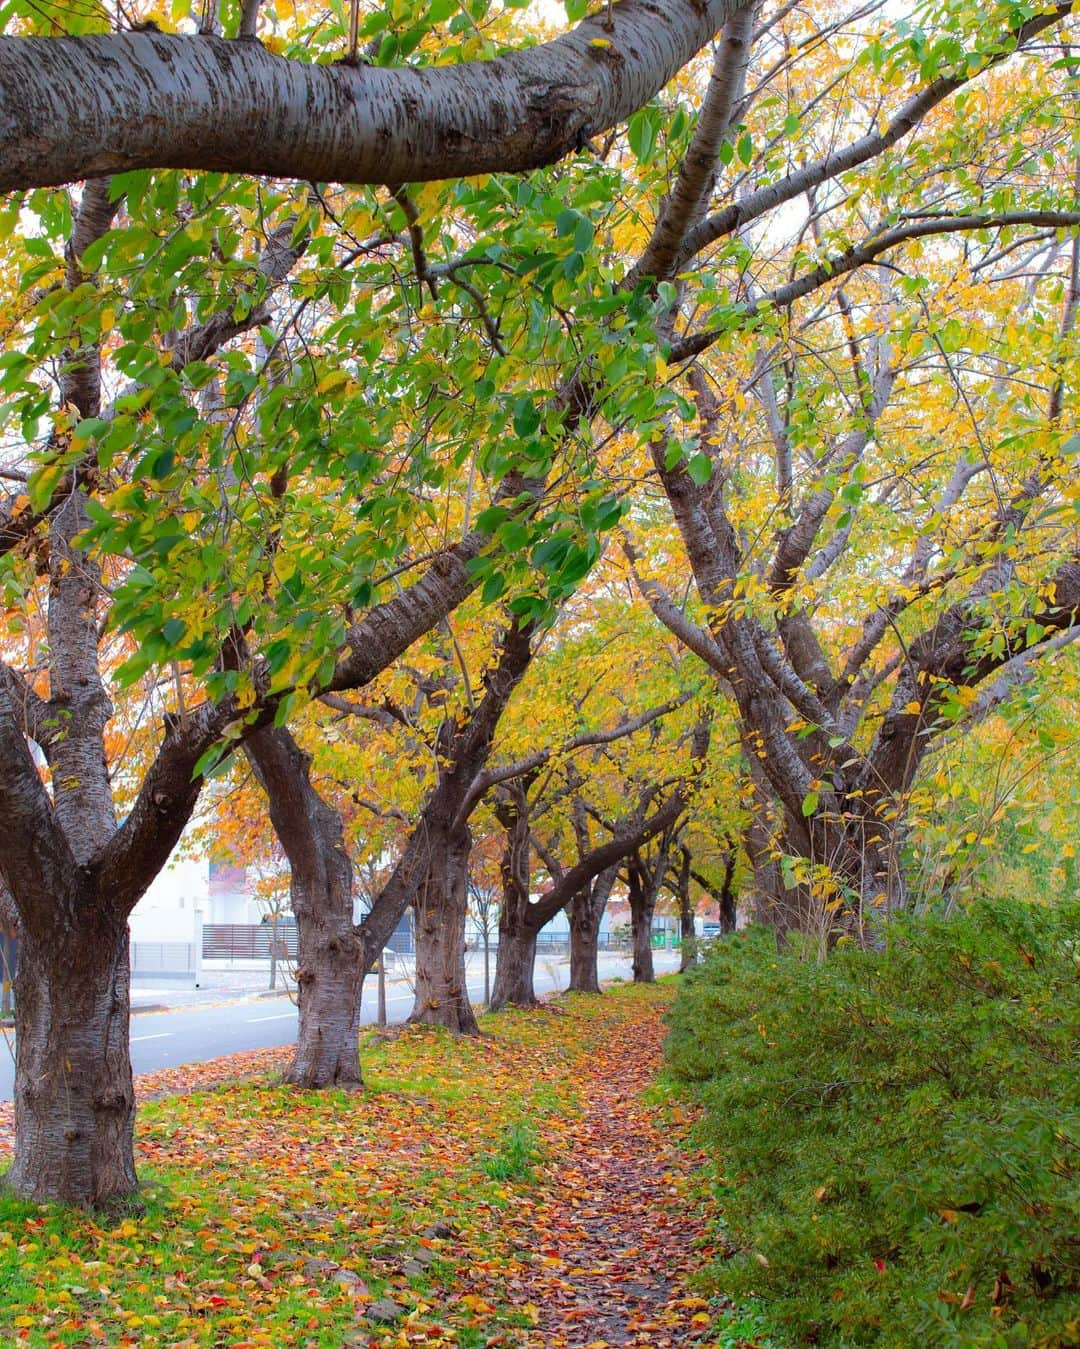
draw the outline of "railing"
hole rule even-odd
[[[130,966],[133,974],[194,973],[196,969],[196,949],[194,943],[168,942],[148,942],[140,941],[131,943]]]
[[[273,953],[293,959],[298,956],[298,939],[295,925],[282,923],[275,926],[270,924],[204,924],[203,929],[202,954],[204,959],[258,959],[269,960],[272,953],[272,945],[275,941],[279,944]]]

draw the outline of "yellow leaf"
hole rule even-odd
[[[348,382],[348,375],[344,370],[338,369],[328,373],[321,378],[317,385],[317,392],[326,393],[339,388]]]

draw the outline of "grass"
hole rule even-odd
[[[0,1192],[0,1343],[39,1346],[305,1346],[424,1344],[476,1349],[490,1341],[519,1344],[536,1311],[497,1302],[494,1291],[513,1284],[527,1268],[528,1254],[514,1249],[499,1220],[509,1204],[542,1191],[547,1167],[561,1163],[561,1123],[579,1112],[578,1083],[599,1046],[619,1040],[637,1015],[669,999],[667,989],[625,987],[600,999],[566,999],[559,1011],[509,1012],[483,1018],[483,1038],[466,1040],[416,1028],[366,1042],[363,1052],[367,1091],[303,1093],[275,1084],[270,1075],[152,1101],[140,1108],[137,1141],[143,1201],[127,1215],[104,1216],[28,1205]],[[397,1322],[376,1326],[366,1311],[388,1297],[402,1310]]]
[[[509,1125],[505,1128],[495,1151],[481,1163],[484,1172],[492,1180],[501,1182],[522,1180],[527,1181],[533,1179],[533,1164],[540,1156],[536,1131],[528,1123],[518,1122]]]

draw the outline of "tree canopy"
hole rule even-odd
[[[1072,6],[932,0],[899,17],[880,4],[624,0],[536,15],[519,4],[439,0],[284,10],[254,0],[112,15],[12,0],[0,41],[2,332],[0,550],[7,622],[0,678],[0,811],[13,840],[0,862],[24,935],[15,1184],[28,1193],[101,1200],[134,1184],[126,1029],[126,919],[195,814],[206,781],[253,767],[292,870],[293,903],[310,923],[304,978],[318,977],[354,1063],[353,994],[405,903],[428,904],[431,984],[416,1015],[455,1004],[472,844],[498,854],[522,969],[538,922],[567,905],[583,940],[613,888],[650,916],[665,882],[680,896],[745,875],[756,915],[778,928],[871,942],[877,923],[912,900],[921,847],[934,837],[942,766],[1047,665],[1073,679],[1080,592],[1074,431],[1080,260]],[[64,1140],[49,1123],[75,1004],[106,1045]],[[382,863],[379,900],[359,926],[351,910],[354,861]]]

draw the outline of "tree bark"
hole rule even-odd
[[[454,831],[434,848],[428,874],[416,900],[416,974],[414,1007],[409,1019],[411,1023],[443,1026],[459,1034],[478,1035],[479,1029],[468,994],[465,938],[468,903],[467,868],[472,839],[466,827]]]
[[[245,744],[246,753],[267,795],[272,822],[290,864],[291,901],[298,928],[299,1031],[295,1054],[282,1079],[300,1088],[355,1087],[362,1084],[358,1052],[360,1003],[365,966],[353,922],[352,871],[339,812],[324,802],[310,781],[311,760],[284,727],[260,730]]]
[[[534,982],[538,932],[518,916],[500,920],[500,937],[497,955],[495,980],[491,1001],[491,1010],[498,1010],[510,1005],[527,1008],[540,1005],[535,993]]]
[[[727,846],[724,864],[724,873],[717,898],[719,907],[721,933],[728,936],[737,930],[737,897],[735,878],[738,861],[738,847],[733,837],[729,835],[725,839]]]
[[[635,982],[655,983],[654,960],[652,946],[652,926],[660,891],[668,871],[676,831],[672,825],[658,837],[655,855],[650,857],[647,849],[638,850],[629,858],[626,870],[631,917],[633,956],[633,976]]]
[[[652,945],[652,923],[656,905],[655,893],[650,899],[647,889],[642,889],[636,896],[632,887],[630,895],[633,958],[632,965],[634,983],[655,983],[655,972]]]
[[[415,69],[308,63],[276,57],[257,42],[139,31],[71,38],[0,37],[0,135],[4,139],[0,192],[56,184],[138,169],[176,168],[362,184],[414,182],[497,171],[520,172],[551,163],[623,120],[653,97],[718,32],[737,0],[623,0],[554,41],[489,60]]]
[[[680,892],[680,973],[684,972],[694,963],[694,944],[696,940],[695,917],[689,891]]]
[[[24,928],[16,984],[15,1157],[4,1182],[20,1197],[37,1202],[63,1202],[95,1209],[137,1190],[133,1145],[134,1095],[129,1053],[129,950],[127,921],[83,910],[59,940],[41,941],[35,928]]]
[[[366,970],[357,954],[357,942],[353,932],[351,903],[346,917],[336,905],[319,912],[306,897],[301,900],[294,885],[294,902],[298,919],[299,966],[297,972],[299,1015],[297,1044],[292,1061],[283,1074],[283,1081],[300,1088],[357,1087],[363,1084],[358,1053],[361,997]]]
[[[609,868],[598,875],[589,887],[575,895],[569,906],[570,936],[570,970],[569,991],[595,993],[601,992],[598,975],[598,940],[601,920],[617,874],[616,868]]]
[[[598,974],[598,944],[599,920],[594,915],[590,897],[587,893],[575,897],[568,909],[570,928],[570,966],[569,991],[589,993],[600,993]]]
[[[638,851],[629,858],[627,869],[628,893],[630,903],[633,959],[632,965],[634,982],[655,983],[655,972],[652,945],[652,926],[659,894],[667,869],[673,834],[669,828],[659,837],[656,859],[650,859],[647,853]]]
[[[495,982],[490,1005],[493,1011],[509,1005],[532,1007],[538,1004],[534,988],[534,973],[538,929],[530,919],[530,826],[528,792],[536,777],[535,771],[503,786],[495,803],[495,815],[505,831],[505,842],[500,862],[502,891],[499,919],[499,942],[497,954]]]

